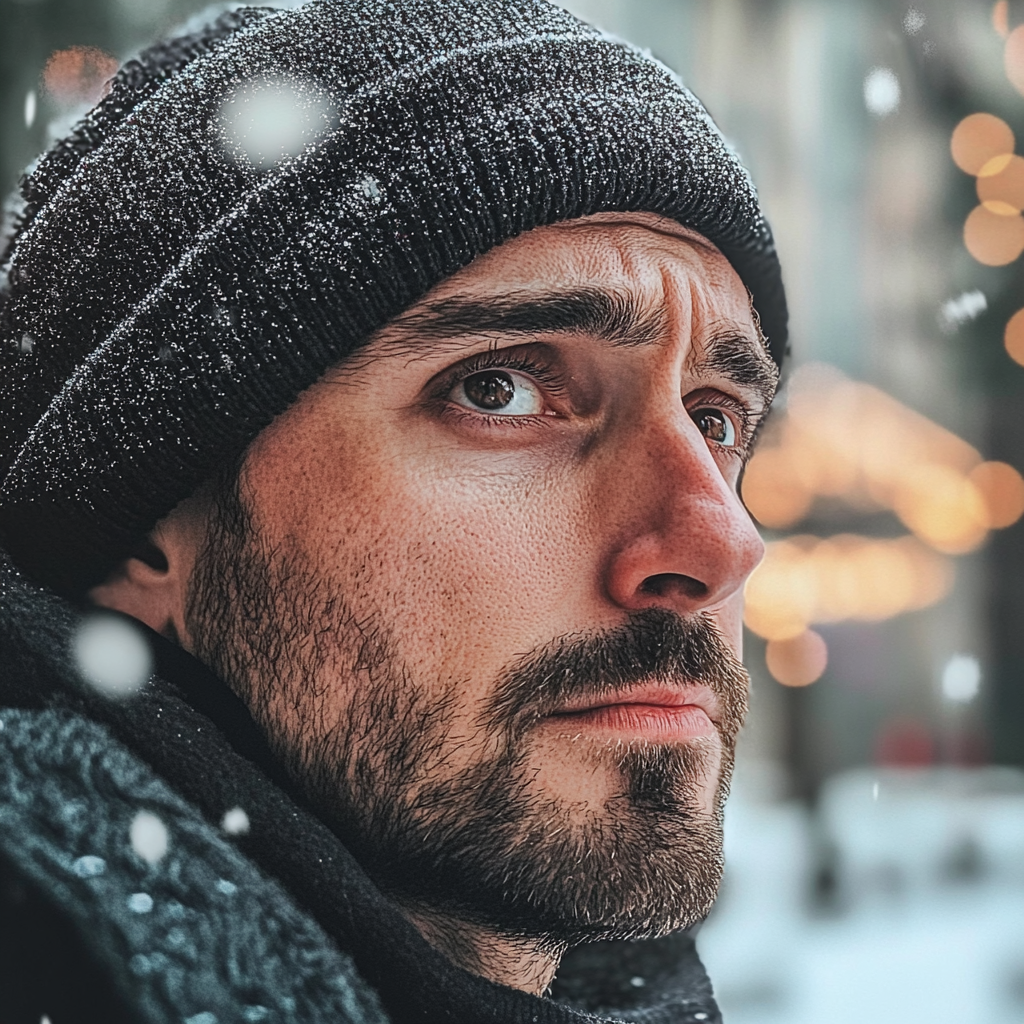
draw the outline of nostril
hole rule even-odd
[[[706,597],[709,591],[707,585],[692,577],[683,574],[669,573],[663,573],[647,577],[640,586],[640,591],[645,594],[658,597],[677,596],[683,596],[692,599],[700,599]]]

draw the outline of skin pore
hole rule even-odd
[[[305,393],[252,443],[236,485],[208,488],[161,520],[151,538],[164,560],[131,559],[91,594],[96,603],[127,612],[178,640],[219,672],[247,703],[281,758],[369,872],[429,940],[470,971],[537,994],[548,987],[564,948],[584,940],[664,934],[702,918],[714,898],[721,866],[720,813],[745,704],[746,678],[738,662],[742,587],[763,549],[735,491],[753,433],[770,403],[776,378],[740,279],[722,255],[699,235],[651,214],[605,214],[527,232],[453,275]]]

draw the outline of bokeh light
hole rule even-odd
[[[997,461],[989,461],[981,464],[970,473],[969,480],[981,495],[985,503],[989,527],[995,529],[1007,528],[1017,522],[1024,513],[1024,479],[1014,467],[1006,463]]]
[[[1015,312],[1007,323],[1004,333],[1004,343],[1006,350],[1012,359],[1018,363],[1024,366],[1024,308]]]
[[[997,157],[986,164],[977,180],[977,191],[978,197],[984,207],[991,212],[1006,216],[1012,216],[1021,212],[1024,207],[1024,158],[1016,155]]]
[[[989,113],[980,112],[969,115],[961,120],[953,131],[951,141],[951,155],[957,166],[966,173],[976,176],[993,160],[1013,153],[1015,142],[1014,134],[1005,121]]]
[[[942,673],[941,686],[943,697],[954,703],[968,703],[976,697],[980,689],[981,679],[981,668],[977,658],[969,655],[954,655],[946,664]]]
[[[771,529],[784,529],[800,521],[807,514],[814,499],[814,493],[805,486],[798,469],[788,451],[777,448],[766,450],[750,462],[743,478],[742,495],[748,509],[762,525]]]
[[[988,511],[983,496],[969,479],[948,466],[932,464],[912,468],[902,480],[895,494],[894,509],[902,522],[920,538],[937,550],[949,554],[964,554],[977,548],[985,538],[989,527]]]
[[[884,67],[874,67],[866,76],[863,87],[865,104],[870,113],[878,117],[884,117],[895,112],[899,106],[901,95],[899,80],[891,69]]]
[[[1007,36],[1004,52],[1004,67],[1007,77],[1013,86],[1024,95],[1024,24],[1013,29]]]
[[[118,70],[118,60],[95,46],[74,46],[69,48],[56,51],[48,58],[43,71],[43,82],[47,91],[57,102],[65,105],[94,104],[104,95],[109,80]]]
[[[1024,250],[1024,220],[1018,215],[1008,216],[993,212],[985,206],[979,205],[969,214],[964,227],[964,243],[968,251],[978,262],[990,266],[1001,266],[1013,262]]]
[[[813,510],[815,502],[837,500],[863,511],[893,510],[928,543],[933,539],[943,552],[981,542],[974,525],[954,529],[950,520],[962,506],[976,510],[980,499],[966,477],[982,460],[977,450],[954,434],[869,385],[847,379],[833,369],[808,364],[792,376],[787,412],[776,420],[749,464],[742,486],[743,497],[754,518],[770,529],[792,528]],[[923,471],[925,485],[935,480],[942,486],[932,494],[919,478]],[[929,473],[929,467],[939,467],[938,478]],[[989,523],[984,513],[979,522]]]
[[[995,30],[1000,37],[1004,39],[1009,35],[1009,4],[1008,0],[997,0],[992,9],[992,23]]]
[[[814,683],[822,676],[827,666],[828,656],[827,645],[821,636],[813,630],[806,630],[797,636],[789,639],[769,641],[766,650],[766,664],[773,678],[785,686],[800,687]]]
[[[948,594],[954,581],[951,562],[912,537],[881,539],[846,534],[824,539],[806,534],[768,543],[765,559],[746,585],[745,625],[753,632],[769,641],[790,640],[802,634],[811,624],[847,621],[878,621],[935,604]]]

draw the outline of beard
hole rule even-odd
[[[748,692],[748,676],[707,615],[685,619],[665,609],[644,609],[611,630],[562,636],[509,663],[494,683],[486,706],[474,722],[487,752],[466,767],[452,768],[449,735],[465,687],[456,681],[418,680],[384,614],[368,594],[347,595],[339,582],[341,558],[321,564],[264,543],[236,483],[220,487],[204,547],[190,584],[186,620],[192,651],[225,679],[247,704],[281,761],[315,808],[383,891],[407,911],[464,922],[557,948],[598,940],[655,937],[692,925],[706,916],[717,894],[722,870],[722,812]],[[718,743],[704,739],[684,744],[641,741],[576,750],[579,770],[612,771],[618,783],[600,807],[581,807],[571,794],[547,794],[537,782],[535,726],[571,701],[604,696],[653,679],[707,685],[719,698]],[[710,784],[715,792],[709,808],[703,795]]]

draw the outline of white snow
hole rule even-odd
[[[130,828],[130,840],[133,851],[142,859],[152,865],[157,863],[167,854],[169,839],[167,828],[158,816],[149,811],[140,811],[135,815]]]
[[[979,693],[981,679],[981,670],[978,660],[973,656],[957,654],[948,660],[942,674],[941,685],[943,696],[948,700],[955,703],[968,703]]]
[[[249,818],[245,811],[240,807],[234,807],[225,812],[221,823],[221,827],[224,832],[229,835],[239,835],[248,833],[250,826]]]
[[[220,128],[228,155],[241,156],[257,169],[269,168],[301,152],[305,147],[330,130],[337,121],[337,109],[324,90],[296,79],[278,78],[249,81],[225,99],[219,113]]]
[[[899,80],[891,69],[884,67],[875,67],[870,70],[864,81],[864,101],[869,112],[878,117],[885,117],[895,112],[899,106],[901,95]]]
[[[72,652],[79,670],[84,680],[105,695],[116,698],[130,696],[144,684],[152,670],[152,657],[143,635],[125,619],[102,613],[90,616],[83,620],[73,639]]]
[[[978,289],[974,289],[948,300],[942,304],[939,317],[941,325],[948,330],[952,330],[976,318],[987,309],[987,299],[984,293]]]

